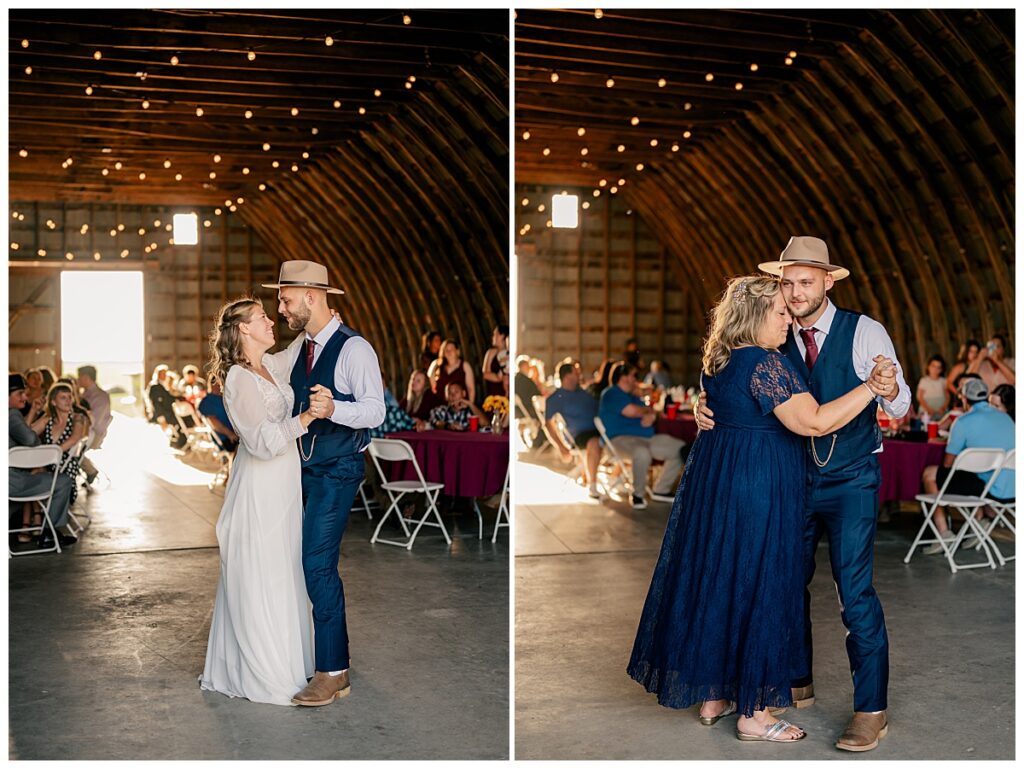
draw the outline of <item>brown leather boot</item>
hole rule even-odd
[[[837,749],[855,752],[862,752],[871,750],[877,747],[880,739],[887,735],[888,727],[886,710],[879,713],[855,712],[835,745]]]
[[[329,704],[335,700],[347,696],[351,691],[348,670],[336,676],[332,676],[328,673],[316,671],[314,676],[304,689],[293,697],[292,702],[302,706],[320,706]]]
[[[815,699],[813,683],[804,686],[792,688],[791,693],[794,707],[798,709],[808,707],[814,704]]]

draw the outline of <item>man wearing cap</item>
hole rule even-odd
[[[829,402],[870,377],[875,364],[885,356],[897,364],[874,375],[876,390],[886,393],[867,406],[860,415],[832,435],[809,439],[805,529],[803,535],[806,585],[802,639],[799,633],[793,656],[793,705],[804,708],[814,703],[809,586],[815,571],[815,551],[823,532],[828,532],[830,560],[844,624],[848,631],[846,644],[854,685],[854,715],[834,746],[852,752],[870,751],[887,732],[888,641],[881,604],[872,585],[873,551],[877,522],[880,473],[878,458],[882,443],[876,417],[879,404],[891,417],[903,417],[910,408],[911,395],[889,336],[881,324],[865,315],[836,307],[825,295],[835,282],[848,276],[850,271],[830,262],[826,243],[817,237],[793,236],[777,261],[759,264],[761,271],[780,277],[783,296],[794,321],[786,343],[781,348],[805,378],[811,392],[819,403]],[[697,417],[700,429],[714,427],[702,398]]]
[[[968,374],[961,380],[959,391],[965,413],[956,420],[950,429],[942,466],[931,465],[925,468],[922,479],[925,493],[936,495],[945,482],[958,455],[968,448],[1000,449],[1006,451],[1015,448],[1015,427],[1013,419],[1007,414],[994,408],[988,403],[989,387],[978,375]],[[975,473],[958,470],[945,489],[947,494],[980,496],[994,471]],[[988,493],[999,501],[1015,498],[1015,472],[1002,471]],[[951,542],[955,537],[948,527],[944,509],[938,508],[933,520],[941,538]],[[925,554],[943,553],[946,549],[942,543],[936,542],[923,550]]]
[[[293,260],[282,263],[279,283],[262,285],[279,290],[279,312],[293,331],[302,331],[287,349],[275,355],[278,363],[288,366],[295,397],[293,416],[308,408],[317,418],[299,440],[303,498],[302,564],[308,595],[313,606],[315,674],[307,686],[292,699],[295,704],[307,706],[325,705],[350,693],[348,639],[343,588],[338,569],[340,545],[354,498],[364,475],[363,452],[370,443],[368,430],[381,424],[386,413],[378,357],[370,344],[357,332],[341,323],[330,311],[326,295],[345,293],[329,286],[327,267],[309,261]]]
[[[26,405],[26,382],[20,374],[10,373],[9,378],[9,449],[18,446],[32,447],[42,445],[39,436],[29,427],[29,422],[36,420],[44,412],[33,403],[28,415],[28,422],[21,411]],[[50,472],[41,473],[15,468],[9,468],[9,495],[16,497],[47,493],[53,478]],[[58,473],[49,510],[51,521],[55,529],[67,525],[73,481],[67,474]],[[63,548],[78,541],[76,537],[58,532],[59,543]],[[52,546],[52,533],[45,529],[41,535],[41,546],[48,547]],[[21,503],[9,503],[9,515],[20,511]]]

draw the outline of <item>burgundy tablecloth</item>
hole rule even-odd
[[[408,431],[392,433],[385,437],[403,440],[410,444],[426,481],[445,483],[444,494],[451,496],[482,497],[501,492],[509,460],[509,438],[507,432],[499,436],[489,433],[456,432],[434,430],[422,432]],[[391,463],[391,468],[385,468],[390,480],[415,480],[416,476],[409,462],[399,464]]]
[[[684,441],[691,446],[697,435],[697,428],[695,419],[690,412],[678,413],[676,419],[671,420],[659,414],[656,424],[656,433],[668,434],[674,437]]]
[[[913,500],[917,494],[922,493],[921,478],[924,468],[929,465],[941,465],[946,445],[944,442],[915,442],[892,439],[885,439],[880,457],[881,481],[879,496],[880,503],[891,501]]]

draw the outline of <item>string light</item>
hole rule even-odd
[[[294,172],[298,172],[299,168],[298,169],[298,165],[293,163],[291,166],[291,171]]]
[[[31,75],[34,69],[30,66],[26,66],[24,70],[25,74],[27,75]]]
[[[637,126],[640,122],[639,118],[637,116],[633,116],[630,121],[630,122],[633,126]]]
[[[413,83],[415,83],[417,79],[415,75],[410,75],[408,78],[408,82]]]
[[[595,198],[600,196],[602,192],[598,189],[594,189],[592,194]]]
[[[196,116],[198,117],[202,117],[204,113],[204,111],[202,107],[197,107],[195,111]]]
[[[18,153],[20,157],[24,158],[28,157],[28,153],[27,149],[23,148],[21,148]]]
[[[102,257],[101,258],[101,253],[97,251],[98,252],[94,252],[93,257],[94,261],[100,261]]]
[[[750,66],[750,71],[753,72],[757,72],[760,66],[756,63],[752,63]]]
[[[365,107],[359,107],[358,112],[360,115],[364,115],[366,114],[366,110]]]
[[[404,85],[405,88],[411,90],[413,85],[411,81],[407,81]]]
[[[589,152],[589,150],[587,147],[583,147],[582,149],[581,147],[580,153],[582,156],[586,156]]]
[[[579,127],[577,130],[577,135],[581,137],[582,137],[586,134],[586,130],[585,127]]]
[[[144,172],[140,172],[138,176],[139,179],[141,180],[145,180],[146,178],[146,173]]]
[[[714,80],[714,76],[713,73],[707,73],[705,76],[705,80],[708,82],[712,82]]]
[[[626,147],[622,144],[617,145],[617,152],[621,153],[625,151]]]
[[[642,163],[638,163],[635,167],[636,171],[640,172],[644,170],[644,164]]]
[[[312,127],[311,130],[311,134],[315,136],[319,133],[319,129],[316,127]]]
[[[557,71],[552,71],[551,76],[550,74],[550,79],[552,83],[557,83],[559,79],[559,75],[558,75]]]
[[[169,232],[173,230],[173,224],[169,223],[165,225],[165,230]]]
[[[203,224],[205,228],[209,228],[212,224],[211,220],[206,219],[208,220],[204,220]]]
[[[529,130],[525,130],[522,134],[522,139],[523,141],[527,141],[531,138],[531,134]]]
[[[544,149],[543,147],[542,154],[545,156],[549,156],[551,151],[550,148],[545,147]]]
[[[29,40],[25,39],[24,38],[21,42],[21,47],[24,48],[28,48],[29,46]]]
[[[130,253],[128,249],[123,249],[120,254],[120,258],[125,258],[129,256],[129,252]]]
[[[788,58],[785,58],[784,62],[788,67],[788,65],[792,65],[793,61],[794,60],[790,57],[786,57]]]
[[[539,212],[544,212],[546,208],[547,207],[543,204],[539,204],[537,208],[538,213]]]
[[[216,163],[220,163],[222,159],[220,154],[214,154],[213,158],[213,162]]]
[[[146,234],[146,230],[145,229],[140,227],[137,232],[138,232],[138,235],[142,236]]]
[[[688,110],[692,109],[692,104],[688,102],[686,103],[684,103],[684,110]]]
[[[37,250],[37,256],[42,257],[46,257],[47,253],[45,249],[41,248]]]
[[[270,144],[265,142],[262,146],[263,151],[270,151],[271,147],[271,145]]]
[[[581,208],[585,210],[590,208],[590,201],[585,201],[581,204]]]
[[[109,232],[110,237],[116,237],[117,235],[117,230],[113,227]]]
[[[142,108],[145,109],[149,109],[151,103],[147,100],[149,99],[144,99],[141,104]]]
[[[73,258],[75,258],[73,253],[68,251],[65,255],[66,260],[70,261],[75,259]]]
[[[215,208],[214,212],[215,216],[219,216],[222,214],[222,210],[219,208]]]
[[[594,13],[595,19],[599,19],[603,18],[603,11],[600,9],[595,9]]]
[[[529,199],[527,198],[523,198],[521,202],[521,205],[525,207],[525,206],[529,205]]]
[[[96,50],[93,55],[94,60],[98,60],[102,59],[102,53],[100,50]]]
[[[216,179],[217,174],[213,171],[212,171],[210,172],[209,173],[209,177],[211,180]]]
[[[657,82],[657,83],[660,88],[664,88],[667,84],[667,80],[664,78],[660,78]]]
[[[125,226],[123,223],[119,223],[116,228],[118,232],[123,232],[125,228]]]
[[[94,91],[93,86],[91,85],[87,85],[85,89],[85,94],[88,95],[92,95]]]
[[[248,120],[252,118],[253,114],[252,110],[251,110],[246,109],[244,113],[244,118]]]
[[[256,54],[254,50],[250,48],[249,48],[247,52],[247,59],[250,61],[254,61],[256,58]]]
[[[73,158],[69,157],[64,161],[66,162],[68,166],[70,166],[74,163]]]
[[[169,169],[170,168],[172,164],[170,160],[168,159],[164,159],[166,160],[162,163],[165,169]]]
[[[412,22],[411,16],[407,14],[404,14],[402,18],[403,24],[409,26]]]
[[[614,79],[610,77],[606,80],[606,87],[610,88],[614,87],[615,83]]]
[[[261,183],[258,185],[258,189],[261,191],[265,191],[266,189],[266,185],[265,183]]]
[[[744,87],[742,82],[738,82],[734,85],[735,90],[739,91],[743,89],[743,87]]]
[[[338,109],[342,106],[340,105],[342,104],[340,100],[334,100],[333,105],[334,109]]]
[[[689,130],[685,131],[684,130],[683,137],[685,139],[689,139],[692,135],[690,131]]]
[[[243,167],[242,171],[243,175],[249,175],[250,173],[250,169],[247,167]]]
[[[292,107],[290,111],[292,116],[296,116],[300,113],[297,107]]]
[[[238,205],[244,204],[244,197],[238,197],[237,200],[237,204],[240,204]]]
[[[605,179],[601,179],[598,184],[600,185],[598,186],[603,188],[603,187],[607,186],[607,180]]]
[[[658,140],[653,138],[650,142],[650,146],[653,148],[658,146]]]
[[[796,58],[798,54],[795,50],[790,50],[788,56],[793,59],[795,59]]]
[[[280,166],[279,161],[275,160],[273,161],[272,162],[272,167],[276,169],[277,168]]]
[[[175,178],[176,181],[181,181],[183,177],[181,173],[176,173],[174,178]]]
[[[329,35],[325,37],[325,45],[329,47],[334,45],[334,40],[332,36]]]
[[[309,159],[310,155],[308,151],[304,151],[302,154],[302,158],[305,159]]]
[[[674,152],[678,152],[679,148],[680,148],[678,144],[677,143],[673,143],[671,147],[671,151]]]
[[[171,56],[170,61],[171,65],[175,66],[179,64],[179,58],[176,54]]]
[[[104,176],[108,176],[109,174],[109,169],[105,167],[101,170],[101,174]]]

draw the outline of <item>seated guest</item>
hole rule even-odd
[[[517,372],[514,379],[515,383],[515,394],[521,401],[529,417],[537,421],[538,417],[533,402],[533,397],[541,394],[539,389],[533,379],[529,376],[530,362],[530,355],[521,355],[516,358]]]
[[[601,395],[610,384],[611,374],[615,366],[620,362],[609,358],[604,360],[599,367],[594,380],[587,388],[588,392],[596,399],[600,399]]]
[[[599,498],[600,494],[597,487],[597,476],[601,455],[600,436],[594,424],[594,418],[598,412],[598,403],[593,397],[579,386],[580,374],[579,364],[575,362],[563,362],[557,371],[562,385],[547,397],[545,411],[548,422],[548,428],[565,460],[569,460],[571,447],[562,446],[560,433],[555,428],[553,419],[556,415],[561,414],[577,448],[586,451],[586,480],[591,498]]]
[[[1015,389],[1013,385],[1003,384],[994,389],[989,398],[989,402],[992,407],[1009,415],[1015,422]]]
[[[223,450],[232,452],[237,449],[239,438],[232,426],[224,406],[221,383],[218,378],[212,377],[209,390],[199,403],[198,410],[209,422],[214,431],[214,438]]]
[[[918,382],[916,395],[920,408],[919,413],[923,419],[926,413],[931,421],[937,421],[946,413],[949,401],[945,376],[945,361],[940,355],[934,355],[929,360],[925,374]]]
[[[82,400],[80,393],[80,388],[75,378],[70,376],[65,376],[58,379],[57,383],[65,384],[71,389],[73,402],[72,408],[74,413],[79,415],[86,420],[86,427],[87,433],[92,425],[92,416],[88,404]]]
[[[179,383],[179,393],[187,400],[195,406],[197,399],[201,399],[206,392],[206,382],[198,376],[199,371],[196,366],[189,364],[182,369],[182,379]]]
[[[465,431],[469,429],[470,417],[474,415],[483,420],[483,412],[466,397],[466,392],[459,382],[449,382],[445,391],[447,401],[445,405],[436,407],[431,411],[429,422],[435,429],[444,429],[456,431]]]
[[[419,424],[425,424],[420,420],[415,420],[406,413],[388,387],[386,379],[382,372],[382,379],[385,410],[385,415],[382,424],[373,428],[369,428],[368,432],[371,438],[384,438],[389,433],[420,429]]]
[[[51,387],[47,397],[46,412],[34,421],[31,426],[33,431],[39,436],[42,444],[60,445],[63,453],[60,472],[68,477],[72,484],[71,497],[70,501],[72,505],[77,497],[77,479],[79,468],[79,458],[71,459],[71,452],[87,437],[88,429],[87,419],[75,411],[74,391],[71,385],[58,381]]]
[[[936,494],[945,482],[957,456],[967,448],[983,448],[1009,450],[1015,447],[1014,421],[1006,414],[992,408],[988,402],[989,392],[987,385],[980,378],[963,377],[959,394],[965,411],[951,426],[942,466],[931,465],[925,468],[922,478],[926,494]],[[975,474],[960,470],[954,475],[946,489],[947,494],[979,496],[994,471]],[[1015,498],[1014,471],[1002,471],[989,491],[989,495],[999,500],[1007,500]],[[953,540],[955,535],[949,530],[944,508],[936,508],[933,520],[940,536],[946,540]],[[923,551],[929,554],[944,551],[938,542]]]
[[[41,411],[45,404],[45,397],[46,393],[42,388],[43,376],[39,368],[33,368],[25,372],[24,379],[26,385],[25,392],[26,405],[22,411],[23,415],[27,415],[34,404],[38,405],[37,411]]]
[[[420,354],[419,367],[424,370],[428,370],[432,363],[438,358],[443,338],[439,331],[434,330],[430,330],[423,334]]]
[[[163,427],[176,425],[176,418],[173,411],[172,404],[177,398],[173,395],[169,386],[168,366],[164,364],[155,366],[147,392],[147,397],[152,409],[151,421],[159,424]]]
[[[11,373],[9,377],[9,449],[18,446],[41,446],[40,438],[30,426],[21,412],[25,405],[25,381],[21,375]],[[48,492],[52,480],[51,472],[39,472],[13,468],[9,468],[9,496],[28,496]],[[65,474],[58,474],[50,507],[50,519],[56,529],[68,524],[68,515],[74,484],[73,480]],[[53,536],[49,529],[44,529],[39,541],[42,547],[50,547],[53,543]],[[22,521],[22,527],[42,525],[42,513],[36,513],[33,520],[27,517]],[[62,547],[75,543],[77,538],[57,532]],[[34,422],[44,413],[36,406],[30,404],[29,419]],[[21,503],[9,503],[9,512],[14,515],[23,510]],[[30,542],[32,537],[27,533],[19,533],[18,542]],[[31,516],[32,504],[28,503],[23,507],[26,514]]]
[[[412,372],[408,384],[406,394],[400,405],[407,414],[415,420],[421,422],[429,421],[430,412],[436,406],[443,405],[444,401],[436,395],[430,387],[426,372],[420,368]]]
[[[78,369],[78,383],[81,390],[81,398],[84,404],[88,406],[92,420],[92,439],[86,450],[95,450],[101,447],[110,425],[112,418],[109,394],[100,388],[96,380],[96,368],[92,366],[83,366]],[[86,475],[87,484],[92,484],[98,473],[90,458],[83,453],[81,465]]]
[[[475,381],[472,367],[463,359],[460,344],[454,339],[448,338],[442,344],[438,357],[431,365],[427,372],[434,392],[439,396],[446,394],[448,382],[458,382],[468,395],[468,399],[475,403]]]
[[[482,367],[485,396],[495,395],[507,396],[509,392],[508,349],[508,334],[509,330],[507,325],[497,325],[492,332],[492,347],[488,349],[485,355]]]
[[[968,339],[961,347],[958,353],[957,358],[947,374],[947,391],[955,404],[958,398],[958,382],[960,377],[967,372],[969,366],[973,364],[981,348],[981,343],[974,339]]]
[[[632,458],[633,491],[632,506],[638,509],[647,508],[647,503],[643,496],[647,485],[647,475],[653,458],[665,462],[651,496],[655,501],[673,502],[676,483],[683,466],[683,454],[684,442],[666,434],[655,434],[656,412],[633,393],[636,387],[636,366],[623,362],[617,365],[611,374],[611,384],[600,397],[599,415],[617,452],[625,458]]]
[[[978,373],[991,391],[1001,384],[1015,384],[1015,364],[1013,358],[1009,357],[1009,350],[1004,336],[995,333],[989,340],[985,347],[981,348],[977,356],[967,369],[968,373]]]
[[[668,365],[662,361],[658,360],[653,360],[650,365],[650,369],[648,373],[644,378],[644,384],[651,386],[655,389],[666,390],[672,386],[671,377],[671,373]]]

